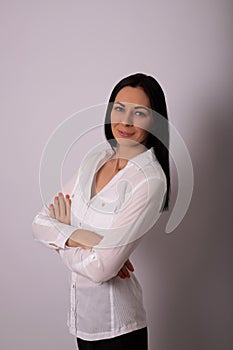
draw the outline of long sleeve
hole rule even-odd
[[[73,240],[82,245],[89,246],[93,246],[102,239],[102,235],[91,231],[92,230],[86,230],[80,229],[76,226],[64,224],[55,219],[51,218],[49,215],[49,204],[53,202],[54,198],[51,198],[51,201],[40,210],[33,220],[32,225],[33,236],[35,240],[41,243],[47,247],[51,249],[63,249],[66,247],[65,242],[69,239],[74,232],[76,234],[72,238]],[[78,170],[70,180],[63,187],[63,193],[67,193],[70,194],[75,191],[77,185],[79,180],[80,175],[86,168],[87,164],[92,168],[92,172],[95,167],[95,162],[99,160],[97,156],[87,155],[82,161]],[[76,207],[71,204],[71,224],[76,211]],[[98,153],[98,157],[103,154]],[[76,192],[76,196],[80,196]]]
[[[79,229],[78,227],[61,223],[58,220],[50,218],[47,213],[45,208],[42,209],[36,216],[33,221],[32,226],[34,239],[47,247],[51,249],[63,249],[67,247],[65,243],[70,237],[80,245],[88,246],[92,247],[102,240],[102,235],[96,233],[92,231],[88,230]]]
[[[58,220],[50,218],[48,213],[47,213],[45,208],[42,209],[35,217],[32,224],[33,236],[35,240],[40,242],[49,248],[56,249],[60,248],[64,250],[65,244],[68,239],[77,228],[74,226],[61,223]]]
[[[151,177],[136,187],[133,191],[132,196],[125,207],[116,214],[111,228],[101,232],[104,237],[101,242],[89,250],[84,250],[80,248],[75,248],[67,247],[63,250],[58,251],[65,264],[70,270],[87,278],[95,283],[100,284],[116,276],[118,272],[135,249],[144,235],[154,224],[160,215],[160,211],[166,191],[166,185],[163,179],[156,177]],[[96,229],[93,226],[93,231]]]
[[[54,198],[51,198],[51,202],[46,204],[42,208],[38,213],[33,220],[32,225],[33,236],[35,240],[41,243],[50,249],[57,250],[58,248],[63,249],[66,247],[65,243],[71,235],[75,232],[75,236],[74,240],[82,245],[92,246],[96,244],[102,238],[101,234],[97,234],[90,230],[86,230],[78,229],[78,227],[71,225],[67,225],[62,223],[55,219],[49,217],[49,209],[48,205],[53,202]],[[74,191],[79,180],[80,175],[84,172],[88,165],[89,166],[90,172],[94,171],[96,165],[103,154],[105,155],[109,153],[101,151],[93,154],[89,154],[82,160],[78,170],[70,180],[69,182],[65,184],[63,188],[64,192],[70,194]],[[76,209],[72,205],[71,210],[75,217],[75,213]]]
[[[60,248],[65,249],[65,243],[71,235],[77,228],[77,227],[70,225],[64,224],[55,219],[51,218],[49,215],[49,210],[45,205],[36,216],[33,220],[32,225],[33,236],[35,240],[40,242],[49,248],[54,250]],[[65,193],[71,193],[78,175],[79,174],[75,174],[72,178],[64,187]],[[54,201],[51,199],[51,203]]]

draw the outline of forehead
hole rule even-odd
[[[133,104],[147,106],[145,107],[151,108],[150,102],[148,97],[144,91],[141,87],[134,87],[126,86],[120,90],[116,96],[115,101],[120,102],[124,102],[131,103]]]

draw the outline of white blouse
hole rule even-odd
[[[51,249],[57,249],[63,262],[71,271],[70,308],[68,316],[68,325],[71,335],[87,340],[98,340],[113,337],[142,328],[147,325],[145,310],[143,304],[142,290],[134,272],[129,279],[122,279],[116,275],[139,243],[144,234],[153,226],[161,214],[160,210],[163,205],[166,193],[166,177],[160,165],[155,156],[152,148],[128,160],[127,165],[114,176],[104,188],[91,198],[91,192],[95,179],[95,175],[104,163],[114,155],[115,151],[107,142],[102,148],[91,152],[85,157],[80,166],[76,180],[72,187],[71,197],[72,201],[71,225],[62,224],[57,220],[49,217],[48,209],[44,207],[35,217],[32,224],[34,238]],[[86,229],[101,235],[102,240],[91,249],[68,247],[65,243],[72,233],[80,228],[80,241]],[[89,243],[84,238],[83,243]]]

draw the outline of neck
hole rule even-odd
[[[116,149],[116,153],[115,158],[122,158],[126,160],[128,160],[147,150],[147,148],[142,144],[138,143],[138,144],[134,146],[130,145],[123,145],[118,143]]]
[[[120,170],[125,167],[128,162],[128,160],[147,150],[147,148],[142,144],[138,143],[138,144],[133,146],[131,145],[123,145],[118,143],[116,148],[116,152],[114,156],[111,158],[116,159],[116,162],[114,168],[116,171]]]

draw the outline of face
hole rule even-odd
[[[138,87],[133,87],[127,86],[120,90],[115,99],[112,110],[111,115],[111,127],[113,135],[119,144],[130,144],[140,143],[145,145],[148,135],[148,130],[151,128],[153,119],[152,118],[152,114],[150,102],[148,97],[142,88]]]

